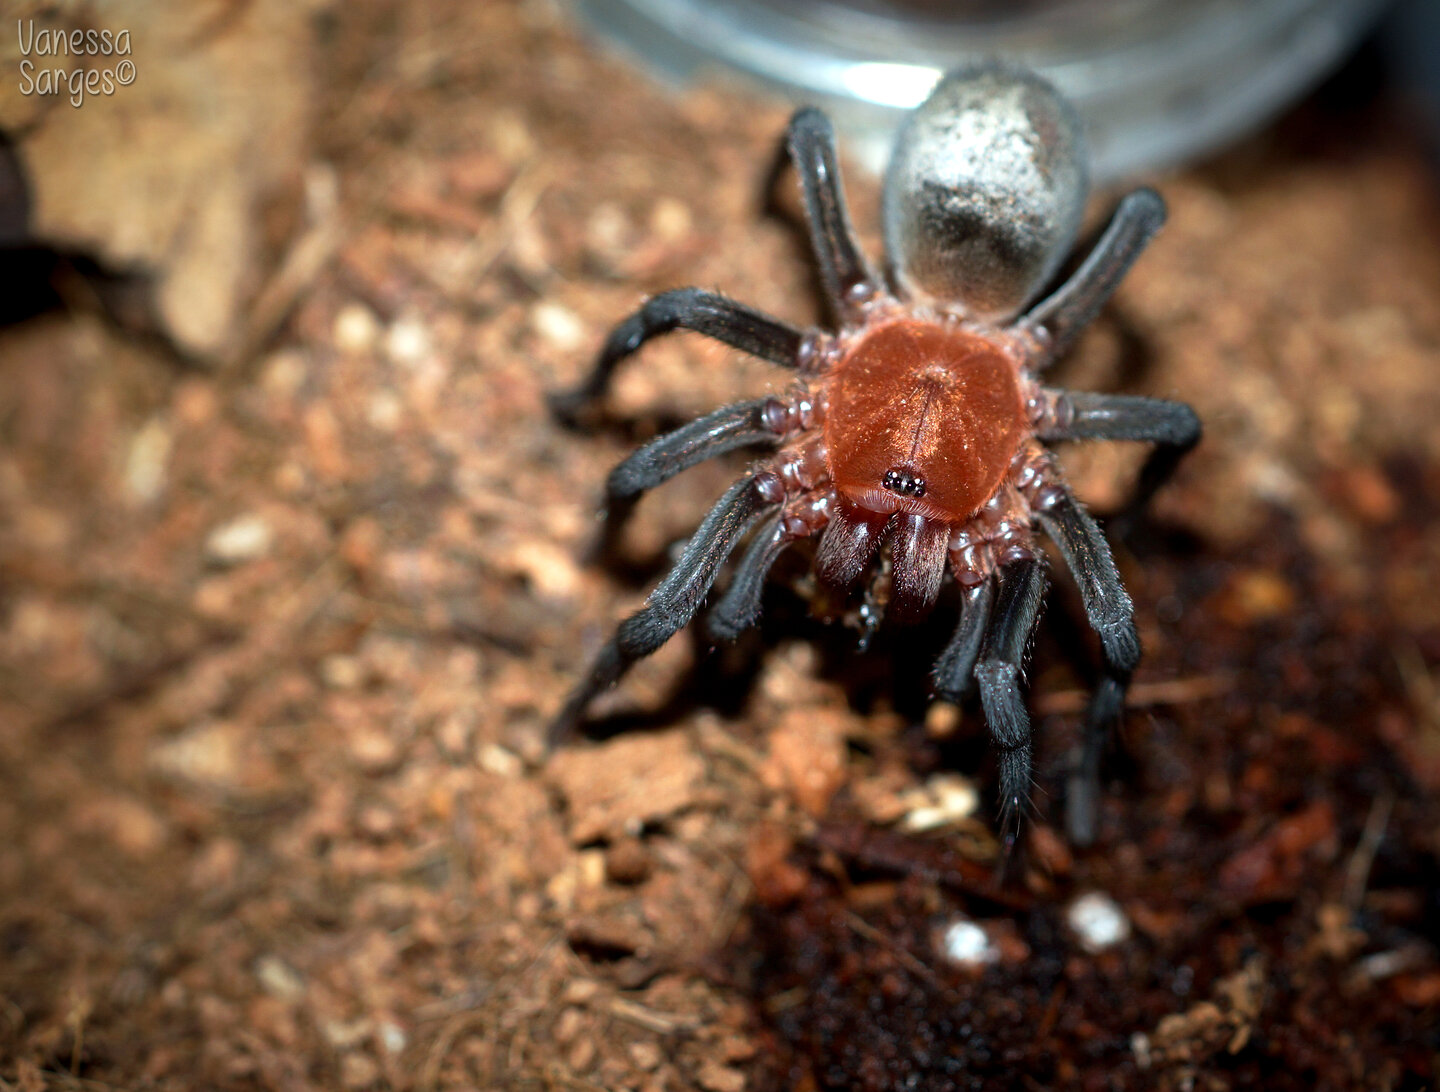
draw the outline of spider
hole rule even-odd
[[[612,330],[586,380],[551,401],[569,422],[604,393],[615,366],[654,336],[684,328],[795,371],[789,394],[730,404],[645,444],[615,468],[606,484],[608,515],[624,514],[641,494],[699,462],[742,447],[774,447],[722,496],[640,610],[623,621],[553,724],[552,743],[568,736],[593,698],[691,621],[733,550],[755,530],[709,620],[708,635],[729,640],[758,619],[767,572],[788,545],[819,535],[814,567],[819,584],[841,595],[868,576],[890,616],[912,621],[931,610],[948,571],[959,586],[959,623],[933,669],[934,695],[958,703],[975,683],[998,760],[1001,817],[1023,808],[1031,785],[1032,734],[1022,691],[1026,650],[1047,583],[1037,529],[1048,535],[1078,583],[1084,610],[1101,643],[1103,667],[1066,793],[1067,833],[1079,845],[1096,837],[1101,752],[1121,716],[1127,685],[1141,655],[1131,606],[1102,530],[1067,488],[1047,444],[1082,439],[1149,441],[1154,446],[1138,477],[1132,509],[1144,503],[1200,438],[1200,420],[1186,404],[1144,397],[1070,391],[1042,385],[1039,377],[1093,319],[1166,218],[1162,197],[1145,187],[1125,195],[1093,249],[1068,279],[1035,303],[1074,244],[1088,188],[1080,125],[1072,108],[1049,83],[1027,70],[992,62],[948,72],[902,127],[882,188],[883,231],[891,275],[877,276],[854,239],[841,184],[832,125],[819,109],[801,108],[786,133],[825,296],[836,320],[833,330],[802,330],[714,292],[691,287],[657,294]]]

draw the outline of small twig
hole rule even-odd
[[[1394,794],[1387,789],[1373,800],[1359,840],[1347,863],[1342,903],[1353,912],[1359,909],[1364,895],[1373,861],[1384,836],[1395,800]]]
[[[330,165],[311,165],[306,180],[309,225],[294,239],[280,264],[261,289],[250,308],[242,331],[225,362],[226,367],[234,367],[258,352],[279,328],[301,298],[313,284],[338,250],[343,236],[336,176]]]
[[[1351,976],[1355,980],[1373,983],[1414,970],[1430,962],[1430,951],[1424,943],[1416,942],[1402,947],[1372,954],[1358,961]]]
[[[661,1012],[622,998],[611,998],[608,1004],[609,1012],[615,1017],[660,1034],[670,1034],[680,1030],[690,1030],[696,1026],[694,1020]]]
[[[1397,645],[1392,652],[1405,691],[1423,728],[1430,734],[1440,733],[1440,686],[1427,668],[1423,655],[1413,642],[1407,641]]]
[[[438,1087],[440,1069],[458,1037],[472,1026],[485,1023],[484,1013],[477,1011],[467,1011],[455,1015],[443,1026],[428,1050],[420,1070],[417,1087],[423,1090],[432,1090]]]
[[[74,1033],[69,1068],[70,1076],[78,1076],[83,1049],[85,1025],[92,1008],[92,1004],[88,996],[77,999],[65,1020],[74,1027]]]
[[[40,1071],[42,1077],[47,1078],[47,1089],[51,1086],[73,1089],[84,1089],[90,1092],[117,1092],[121,1087],[99,1079],[79,1076],[63,1070],[44,1069]]]
[[[1041,1042],[1049,1036],[1057,1021],[1066,993],[1065,983],[1062,981],[1055,987],[1037,1030],[1035,1038],[1036,1042]]]
[[[499,202],[497,230],[483,240],[476,240],[477,252],[475,256],[473,274],[477,280],[484,276],[509,247],[517,231],[533,214],[550,183],[549,172],[542,163],[531,161],[524,165],[506,189]]]
[[[728,944],[743,915],[746,904],[754,888],[743,869],[730,861],[731,872],[711,934],[711,947],[717,949]]]
[[[1125,704],[1127,708],[1140,708],[1161,705],[1178,705],[1215,698],[1229,691],[1233,684],[1232,676],[1223,673],[1167,680],[1137,683],[1128,690]],[[1088,706],[1091,694],[1081,689],[1070,689],[1039,695],[1032,700],[1035,712],[1040,715],[1069,715],[1083,712]]]
[[[855,933],[880,945],[890,951],[907,967],[937,989],[944,987],[933,971],[907,949],[851,912],[846,910],[844,917],[845,922]]]
[[[553,933],[531,960],[501,991],[491,987],[470,990],[430,1004],[416,1013],[417,1019],[426,1020],[442,1015],[450,1015],[427,1051],[415,1086],[422,1090],[432,1090],[438,1087],[441,1066],[460,1035],[475,1024],[486,1026],[486,1036],[496,1042],[496,1057],[499,1051],[500,1022],[486,1020],[487,1010],[496,1002],[510,997],[560,943],[560,933]],[[514,1058],[504,1063],[513,1068]]]
[[[707,721],[699,726],[699,740],[702,750],[717,757],[730,759],[750,774],[754,775],[764,764],[764,757],[760,752],[737,738],[718,724]]]
[[[102,687],[44,721],[42,731],[53,732],[87,724],[103,715],[115,706],[130,702],[137,702],[162,689],[164,685],[212,652],[222,651],[234,645],[237,639],[234,634],[217,632],[207,635],[193,645],[166,655],[151,663],[132,669],[128,675]]]
[[[447,1017],[451,1017],[478,1009],[487,1003],[495,991],[492,984],[486,986],[465,990],[461,992],[417,1007],[413,1012],[414,1019],[419,1023]]]
[[[545,1067],[545,1078],[549,1083],[547,1087],[562,1087],[570,1089],[574,1092],[608,1092],[605,1088],[579,1076],[573,1074],[563,1069],[559,1063],[552,1062]]]
[[[0,1012],[4,1013],[11,1026],[12,1031],[18,1032],[23,1028],[25,1021],[25,1015],[23,1009],[7,996],[0,995]]]

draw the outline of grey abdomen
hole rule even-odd
[[[1075,240],[1087,191],[1085,154],[1079,121],[1073,109],[1048,82],[1027,70],[991,63],[949,72],[903,126],[884,182],[883,213],[887,251],[899,289],[907,298],[961,312],[980,321],[1003,321],[1017,315],[1052,276]]]

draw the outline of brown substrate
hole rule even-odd
[[[548,6],[456,3],[337,10],[324,59],[333,95],[315,154],[338,172],[343,230],[336,259],[305,286],[278,340],[232,374],[192,372],[78,306],[0,332],[0,1076],[5,1088],[511,1088],[515,1089],[1430,1088],[1440,1047],[1440,617],[1440,396],[1440,197],[1416,141],[1382,101],[1317,101],[1215,162],[1158,180],[1172,220],[1061,376],[1073,386],[1185,398],[1206,420],[1207,438],[1119,552],[1147,650],[1093,850],[1073,852],[1058,833],[1064,767],[1096,659],[1072,589],[1058,576],[1030,670],[1031,707],[1042,736],[1034,817],[998,879],[989,764],[977,709],[926,711],[925,677],[948,616],[855,651],[853,632],[806,617],[803,557],[782,564],[762,628],[730,650],[683,635],[634,671],[604,708],[616,738],[543,758],[544,726],[611,626],[635,603],[738,466],[696,467],[640,507],[614,565],[585,559],[604,473],[638,439],[722,402],[782,387],[772,369],[685,335],[662,340],[623,372],[601,427],[567,432],[546,415],[543,392],[576,379],[607,328],[648,292],[695,282],[807,324],[819,308],[786,177],[768,215],[763,185],[787,111],[719,87],[676,100],[578,41]],[[1138,452],[1098,444],[1066,458],[1078,493],[1102,513],[1122,501]],[[1066,922],[1072,901],[1106,892],[1131,924],[1128,940],[1091,954]],[[984,929],[997,960],[977,970],[947,963],[936,940],[960,913]],[[949,825],[925,836],[899,831],[921,785],[949,790]],[[873,246],[875,185],[856,179],[851,199]]]

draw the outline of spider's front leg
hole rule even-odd
[[[728,405],[650,441],[618,464],[607,477],[603,528],[598,546],[603,555],[616,544],[620,530],[642,494],[698,463],[744,447],[778,443],[794,425],[787,407],[775,399],[768,397]]]
[[[954,634],[934,666],[932,674],[935,696],[958,705],[970,690],[976,664],[989,624],[995,593],[995,578],[990,576],[980,583],[965,588],[961,594],[961,615]]]
[[[783,552],[794,542],[817,535],[829,524],[836,497],[823,464],[823,448],[813,441],[785,448],[769,467],[789,484],[785,508],[760,528],[735,569],[728,589],[706,619],[706,632],[715,640],[732,641],[759,619],[767,574]],[[788,418],[801,428],[814,425],[814,406],[806,396],[793,403]],[[772,407],[771,420],[780,420],[779,407]]]
[[[1002,816],[1019,810],[1028,799],[1031,780],[1032,732],[1022,689],[1025,650],[1039,613],[1046,583],[1043,563],[1034,559],[1025,559],[1004,565],[998,573],[998,592],[978,664],[974,670],[989,732],[999,751],[1000,796]]]
[[[549,399],[552,411],[562,420],[573,425],[587,406],[602,397],[618,364],[652,338],[677,329],[689,329],[776,364],[793,368],[800,366],[804,352],[805,335],[798,329],[720,294],[693,287],[673,290],[654,296],[612,330],[588,376],[573,389],[552,394]]]
[[[617,682],[635,661],[651,654],[690,621],[711,589],[721,565],[760,515],[784,501],[785,487],[779,476],[766,470],[749,475],[733,485],[713,508],[687,544],[678,562],[649,596],[644,607],[623,621],[610,641],[600,650],[585,680],[572,693],[550,730],[549,745],[558,746],[573,732],[591,699]]]
[[[760,615],[765,582],[771,568],[794,539],[784,528],[782,517],[777,515],[761,526],[736,567],[725,593],[705,619],[705,630],[713,640],[734,641],[741,632],[753,625]]]

